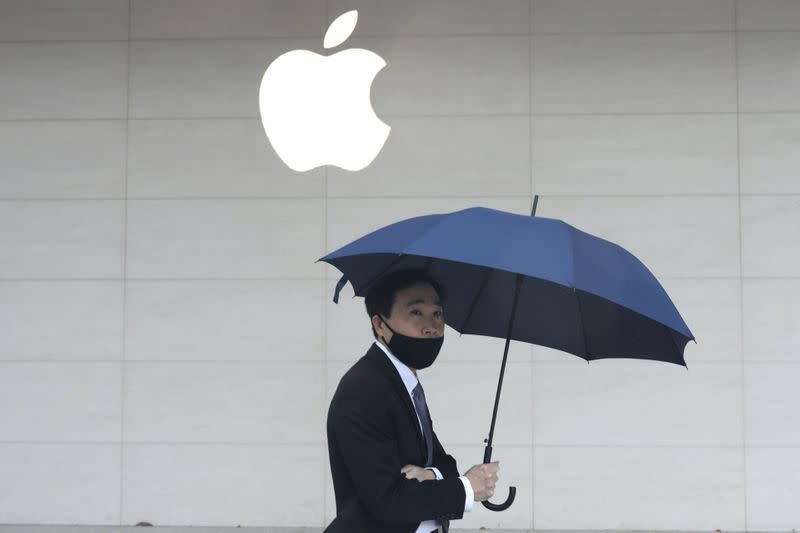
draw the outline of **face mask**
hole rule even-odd
[[[416,369],[423,369],[431,366],[437,357],[443,343],[444,337],[424,338],[417,338],[403,335],[392,329],[385,320],[381,317],[384,324],[392,331],[393,335],[390,341],[387,345],[393,355],[408,367]]]

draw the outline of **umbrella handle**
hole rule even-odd
[[[488,501],[483,501],[481,502],[484,507],[490,510],[498,512],[506,510],[513,504],[516,494],[516,487],[512,486],[509,489],[509,494],[505,502],[499,504],[495,504]],[[492,447],[488,444],[485,448],[484,460],[483,463],[487,464],[491,462]]]
[[[483,506],[490,510],[498,512],[503,511],[509,508],[512,504],[515,498],[516,492],[516,487],[512,486],[509,489],[509,494],[505,502],[501,504],[495,504],[488,501],[483,501],[481,502]]]

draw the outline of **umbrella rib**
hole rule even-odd
[[[423,269],[426,273],[429,273],[430,266],[432,262],[433,258],[429,256],[428,256],[424,264]]]
[[[467,317],[462,324],[462,333],[466,330],[469,320],[471,320],[475,306],[478,300],[488,283],[488,279],[495,270],[500,270],[511,274],[522,275],[518,272],[514,272],[504,269],[491,268],[487,267],[482,267],[485,268],[486,274],[483,278],[481,286],[474,298]],[[535,212],[535,205],[538,200],[538,194],[534,202],[534,207],[531,217]],[[500,252],[496,253],[494,258],[496,259]]]
[[[372,278],[368,284],[361,289],[363,291],[367,290],[390,269],[405,256],[410,255],[418,255],[416,254],[408,254],[403,252],[399,252],[394,260],[376,276]],[[440,215],[440,217],[433,226],[428,228],[421,234],[415,236],[410,242],[406,244],[405,249],[407,250],[410,246],[418,241],[434,228],[440,225],[447,220],[447,215]],[[427,272],[427,266],[431,263],[427,262],[425,269]],[[430,256],[426,258],[430,260]]]
[[[580,323],[583,342],[584,352],[586,356],[588,361],[590,357],[587,343],[585,327],[583,317],[582,307],[579,294],[578,295],[577,289],[573,286],[573,292],[576,298],[578,309],[579,319]]]
[[[461,328],[461,332],[466,331],[467,326],[469,321],[473,315],[473,313],[475,306],[485,287],[488,283],[488,280],[493,270],[489,268],[485,268],[485,275],[482,281],[481,285],[474,298],[469,309],[469,313],[462,324]]]
[[[401,260],[403,256],[408,254],[398,253],[396,258],[376,276],[373,277],[366,285],[361,287],[360,290],[365,294],[368,289],[390,269]]]
[[[676,332],[668,326],[664,325],[668,332],[672,341],[673,346],[676,348],[676,352],[684,362],[683,366],[685,366],[688,371],[688,366],[686,365],[685,358],[683,352],[679,347],[677,341],[675,340],[675,336]],[[688,330],[688,325],[687,328]],[[688,345],[688,340],[687,343]]]
[[[587,342],[585,326],[583,318],[582,306],[579,295],[576,288],[575,261],[575,233],[569,228],[570,241],[572,253],[572,272],[571,285],[576,299],[578,310],[581,331],[584,351],[588,362],[590,359]]]

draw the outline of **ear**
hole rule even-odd
[[[372,325],[376,332],[380,341],[382,336],[388,342],[390,341],[392,334],[390,330],[386,327],[383,321],[380,316],[376,314],[372,316],[371,321]]]
[[[376,314],[371,317],[371,321],[372,325],[379,337],[382,333],[383,327],[383,323],[380,317]]]

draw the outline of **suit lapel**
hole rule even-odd
[[[401,400],[416,432],[418,445],[423,457],[427,457],[427,447],[424,436],[421,432],[417,415],[416,410],[405,386],[397,370],[382,349],[373,343],[365,356],[369,359],[373,360],[388,378],[392,384],[394,392]]]

